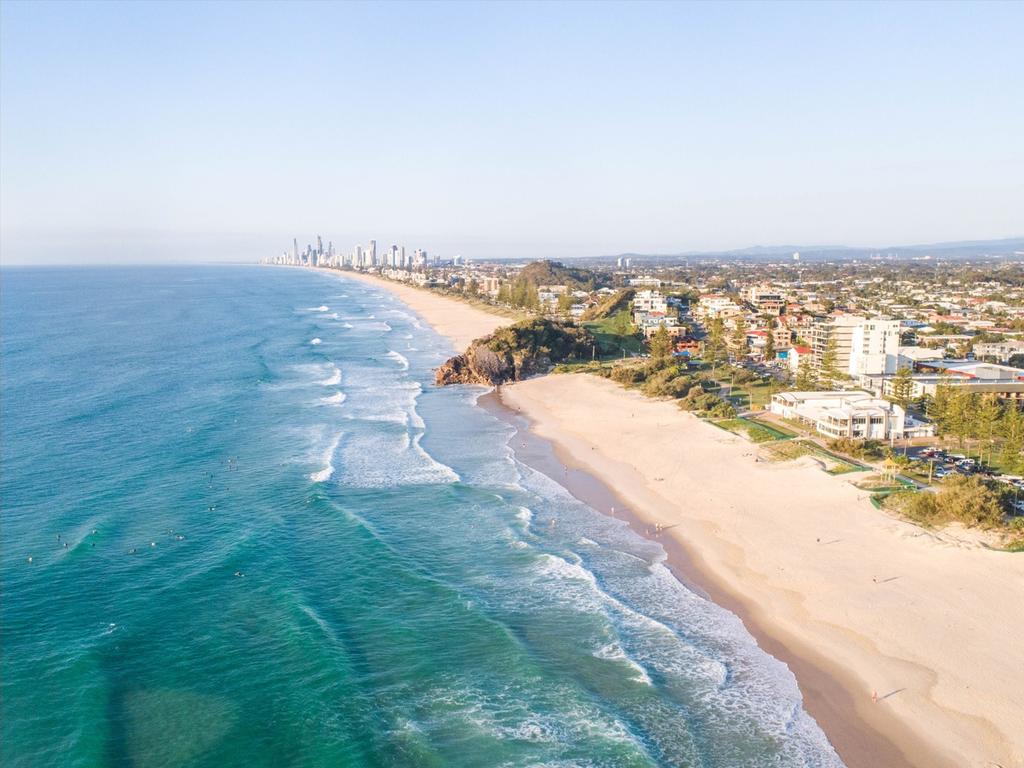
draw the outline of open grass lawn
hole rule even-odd
[[[766,408],[770,402],[772,393],[779,391],[778,384],[772,391],[772,384],[765,382],[755,382],[750,384],[734,385],[731,389],[730,397],[738,407],[744,407],[748,409]],[[723,380],[723,384],[727,385]]]
[[[775,426],[763,423],[753,419],[740,417],[711,422],[718,426],[734,433],[744,435],[754,443],[761,443],[789,439],[795,435],[779,429]]]
[[[636,335],[620,335],[614,332],[613,318],[605,318],[598,321],[584,323],[585,327],[594,335],[598,346],[598,355],[603,358],[623,357],[623,350],[627,355],[642,353],[647,351],[642,341]]]

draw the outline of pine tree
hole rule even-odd
[[[977,396],[962,387],[958,387],[951,395],[949,405],[947,409],[947,420],[950,432],[957,438],[959,446],[963,448],[967,439],[974,435],[976,428],[974,418],[974,412],[978,409]]]
[[[776,351],[774,335],[775,323],[775,319],[768,319],[766,330],[766,340],[764,350],[764,355],[765,361],[773,361],[776,357]]]
[[[836,339],[831,335],[827,342],[821,361],[820,371],[819,373],[822,386],[828,389],[835,389],[838,381],[842,376],[838,369],[838,351]]]
[[[912,375],[912,370],[908,367],[902,367],[898,369],[891,383],[891,400],[905,410],[909,407],[912,399],[913,384]]]
[[[999,422],[999,435],[1002,439],[1001,458],[1005,468],[1012,472],[1024,471],[1024,413],[1015,404],[1009,404]]]
[[[652,337],[649,344],[652,357],[656,359],[664,359],[671,356],[673,347],[671,337],[666,327],[662,324]]]
[[[931,399],[926,414],[934,422],[937,436],[941,437],[951,433],[951,408],[954,394],[950,385],[940,383],[936,388],[935,394]]]
[[[705,355],[712,364],[714,370],[716,369],[719,362],[726,358],[727,354],[725,339],[725,331],[723,322],[720,317],[714,317],[711,322],[708,329],[708,334],[705,344]]]
[[[525,307],[530,310],[535,311],[540,311],[540,306],[539,292],[537,287],[528,284],[526,290]]]
[[[745,357],[749,348],[747,334],[748,329],[745,317],[740,314],[736,319],[731,341],[733,347],[736,351],[738,356]]]
[[[974,412],[974,417],[972,421],[973,437],[989,443],[991,454],[991,447],[996,434],[996,428],[1002,414],[1002,408],[997,397],[993,394],[988,394],[981,397]]]
[[[818,388],[819,384],[815,376],[812,359],[808,355],[804,355],[799,362],[794,386],[799,391],[813,391]]]

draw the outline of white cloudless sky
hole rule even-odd
[[[278,253],[297,236],[303,245],[318,233],[345,249],[371,238],[463,256],[565,257],[633,251],[659,253],[786,243],[886,245],[1023,235],[1024,224],[1024,3],[686,3],[125,3],[3,2],[0,12],[0,217],[4,263],[247,260]]]

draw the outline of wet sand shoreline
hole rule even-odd
[[[761,619],[756,618],[752,607],[701,568],[698,554],[673,537],[661,535],[635,511],[628,500],[583,468],[556,444],[536,434],[527,415],[502,401],[500,390],[496,390],[479,397],[478,405],[517,430],[510,444],[518,460],[558,483],[577,499],[599,512],[623,520],[637,533],[660,544],[666,553],[666,565],[676,578],[691,590],[738,616],[762,649],[788,666],[796,679],[804,700],[804,707],[824,731],[844,762],[851,768],[902,768],[945,765],[937,758],[928,762],[909,761],[894,741],[862,718],[847,687],[839,682],[839,671],[831,668],[826,660],[790,638],[783,638]],[[923,745],[918,745],[922,756],[929,752]]]

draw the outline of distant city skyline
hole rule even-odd
[[[0,256],[4,263],[251,261],[275,254],[299,232],[329,231],[336,246],[366,241],[417,243],[432,253],[469,258],[544,258],[719,250],[798,243],[871,247],[1024,236],[1024,99],[1024,54],[1016,38],[1024,24],[1024,3],[808,4],[448,4],[231,4],[3,2],[0,30]]]

